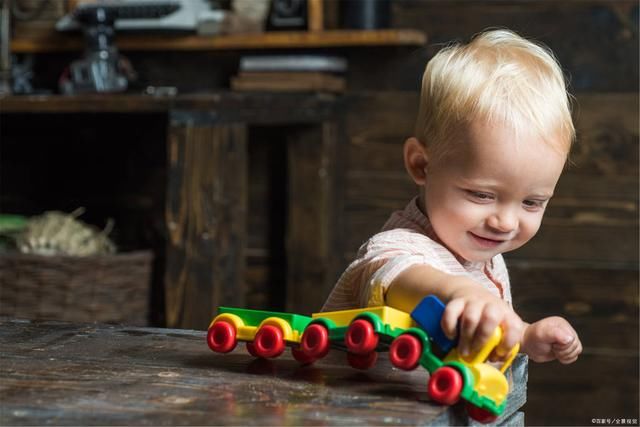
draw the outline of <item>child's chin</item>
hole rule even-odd
[[[469,251],[469,252],[462,255],[460,256],[466,260],[473,263],[490,261],[496,254],[492,252],[487,251],[487,252],[478,253],[474,251]]]

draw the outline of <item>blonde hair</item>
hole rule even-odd
[[[546,48],[523,38],[509,30],[493,30],[476,35],[468,45],[457,44],[444,48],[430,60],[423,75],[421,97],[414,135],[428,148],[431,158],[440,158],[449,153],[455,144],[450,144],[464,125],[476,120],[504,123],[512,128],[516,136],[525,131],[535,131],[547,142],[559,138],[562,145],[553,147],[567,154],[575,137],[575,130],[571,119],[570,96],[567,91],[562,71],[552,52]]]

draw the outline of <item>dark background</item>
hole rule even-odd
[[[562,177],[539,234],[525,248],[507,255],[516,309],[527,322],[555,314],[568,317],[581,336],[585,351],[576,364],[564,366],[554,363],[530,364],[526,423],[533,425],[590,425],[593,419],[639,419],[638,395],[638,3],[634,1],[393,1],[391,27],[420,29],[428,35],[428,45],[421,48],[344,48],[325,51],[349,58],[346,124],[347,145],[340,178],[342,191],[336,208],[340,238],[336,274],[350,262],[361,242],[378,230],[392,210],[403,208],[415,191],[402,166],[401,143],[411,134],[418,103],[418,90],[424,65],[444,44],[452,40],[467,41],[472,35],[489,27],[506,27],[550,46],[567,74],[576,102],[574,117],[578,134],[570,168]],[[88,208],[83,220],[102,226],[110,216],[117,222],[113,236],[122,250],[153,249],[156,255],[150,323],[164,325],[162,273],[165,242],[164,213],[166,116],[161,113],[96,115],[88,114],[3,115],[0,151],[1,210],[33,215],[47,209],[72,210],[81,205]],[[282,309],[284,298],[286,225],[284,201],[287,197],[286,158],[282,132],[276,127],[252,127],[249,136],[249,242],[246,273],[247,305],[255,308]],[[207,53],[127,53],[144,83],[178,86],[180,93],[226,89],[241,52]],[[78,53],[38,54],[34,68],[37,87],[54,89],[61,70]],[[326,25],[338,26],[337,3],[326,2]],[[28,22],[16,29],[27,32]]]

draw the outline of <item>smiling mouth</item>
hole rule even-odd
[[[482,237],[475,234],[471,232],[469,232],[469,233],[478,244],[483,247],[488,248],[492,248],[497,246],[506,241],[504,240],[499,240]]]

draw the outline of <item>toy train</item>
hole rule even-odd
[[[311,317],[294,314],[224,307],[220,307],[208,330],[207,342],[212,351],[223,353],[232,351],[240,340],[245,342],[249,353],[258,358],[276,358],[289,346],[295,359],[302,364],[309,364],[326,356],[331,348],[346,351],[348,363],[356,369],[368,369],[374,365],[380,352],[388,352],[389,359],[395,367],[405,370],[412,370],[420,366],[426,369],[430,374],[427,390],[431,399],[441,404],[452,405],[463,399],[467,402],[467,412],[471,418],[484,423],[493,422],[504,410],[509,387],[504,374],[519,350],[519,346],[514,347],[499,369],[486,362],[502,337],[502,330],[498,326],[484,348],[463,358],[455,349],[456,341],[447,338],[439,325],[445,305],[435,296],[427,296],[409,313],[386,306],[341,311],[314,313]]]

